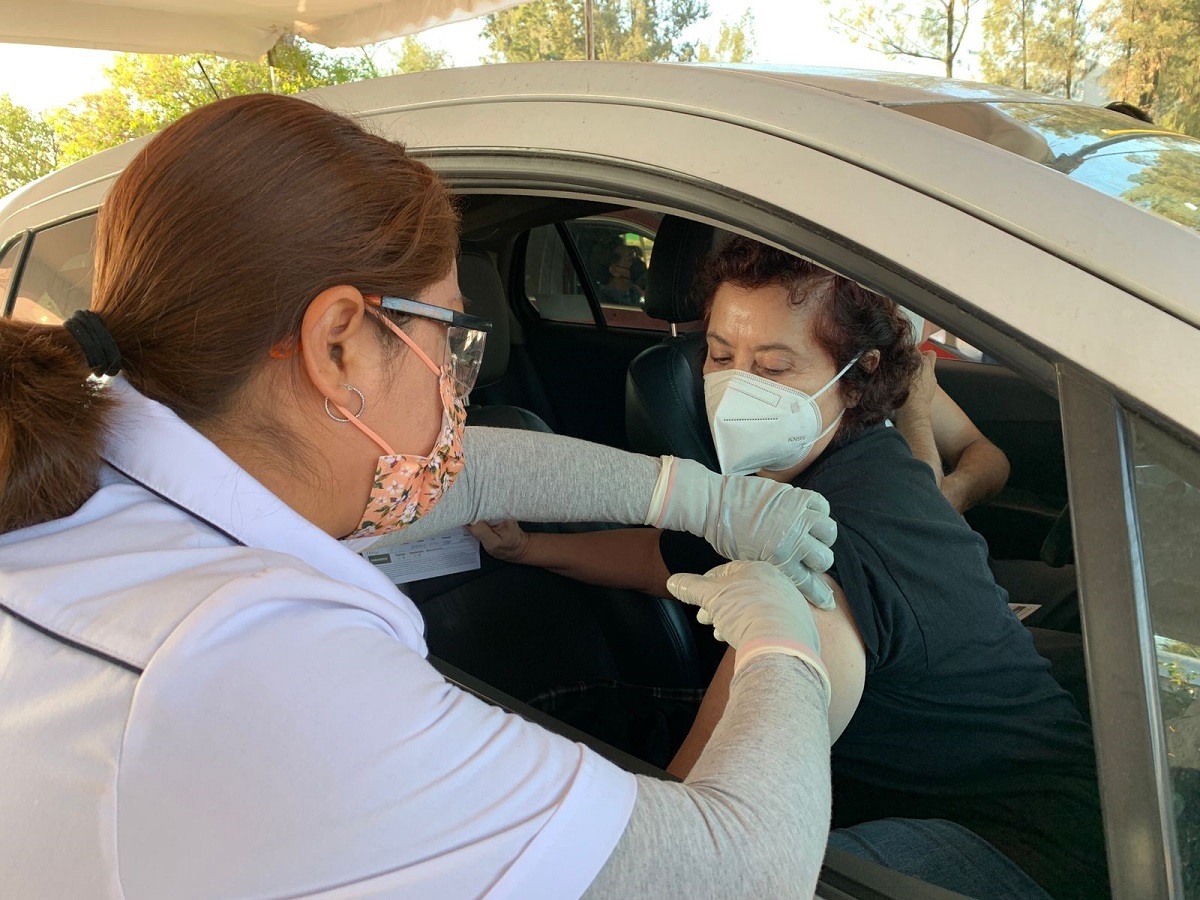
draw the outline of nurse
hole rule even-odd
[[[809,602],[828,603],[815,570],[829,568],[835,531],[819,494],[758,479],[721,478],[683,460],[654,460],[558,438],[463,429],[463,398],[474,378],[488,324],[464,313],[456,282],[457,216],[445,189],[428,168],[346,118],[295,98],[263,96],[224,100],[189,115],[146,145],[115,183],[100,215],[93,308],[56,327],[0,320],[0,806],[6,814],[0,866],[6,895],[134,898],[243,896],[616,897],[729,894],[781,897],[812,895],[830,818],[828,681]],[[422,620],[412,603],[338,538],[383,535],[429,520],[445,525],[504,515],[654,524],[703,536],[731,563],[685,586],[737,652],[726,712],[685,783],[634,777],[585,748],[456,690],[427,663]],[[521,452],[526,479],[496,479],[512,452]]]

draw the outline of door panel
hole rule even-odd
[[[1007,455],[1012,469],[1006,488],[993,500],[967,512],[967,521],[986,538],[993,556],[1000,559],[1037,559],[1043,542],[1066,502],[1066,478],[1063,454],[1061,420],[1057,400],[1007,369],[998,365],[941,359],[936,369],[939,384],[961,407],[981,431]]]

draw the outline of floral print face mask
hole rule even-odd
[[[379,319],[403,340],[438,378],[443,411],[442,427],[429,455],[397,454],[381,437],[359,420],[357,416],[336,403],[337,410],[385,452],[379,459],[367,504],[361,522],[346,539],[378,536],[397,531],[413,523],[434,506],[465,466],[463,439],[466,416],[465,402],[456,392],[453,374],[449,366],[438,367],[400,328],[383,316]]]

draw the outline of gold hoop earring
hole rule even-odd
[[[356,394],[360,401],[360,407],[358,411],[353,414],[356,419],[360,418],[365,409],[366,403],[365,396],[361,390],[349,384],[343,383],[339,385]],[[324,407],[327,414],[332,420],[341,423],[348,423],[351,419],[335,415],[330,408],[330,401],[327,397],[324,402]]]

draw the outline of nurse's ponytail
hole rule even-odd
[[[80,344],[65,327],[0,319],[0,534],[72,513],[95,491],[108,398],[98,391]]]
[[[134,387],[199,429],[239,429],[270,453],[295,461],[306,443],[275,419],[272,396],[249,396],[248,386],[266,383],[266,391],[290,389],[286,378],[254,379],[271,361],[274,348],[294,346],[307,305],[324,289],[350,284],[363,292],[415,296],[448,275],[458,246],[458,216],[447,190],[428,167],[408,155],[403,145],[369,133],[347,117],[295,97],[255,95],[224,99],[188,114],[149,142],[117,178],[99,214],[91,311],[65,327],[0,320],[0,533],[72,514],[95,491],[111,403],[90,375],[119,370]]]

